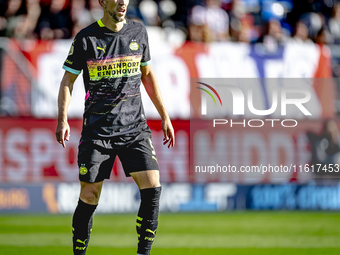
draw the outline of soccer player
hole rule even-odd
[[[58,100],[58,125],[56,131],[56,139],[64,147],[70,136],[70,130],[67,120],[67,110],[71,97],[73,85],[77,77],[82,71],[86,94],[82,134],[79,146],[78,156],[79,176],[81,188],[78,204],[75,210],[72,221],[73,241],[73,254],[85,254],[89,241],[92,225],[92,216],[97,206],[102,188],[103,180],[109,178],[116,156],[120,157],[126,177],[130,176],[134,179],[140,190],[141,202],[136,222],[138,238],[138,247],[137,254],[150,254],[150,249],[156,233],[158,222],[159,201],[161,190],[159,178],[159,169],[155,151],[151,139],[151,131],[147,125],[141,100],[140,85],[142,81],[149,96],[160,115],[162,120],[161,126],[164,133],[163,144],[173,148],[175,143],[174,130],[164,105],[156,77],[150,65],[150,54],[147,33],[145,28],[142,24],[125,19],[128,4],[128,0],[98,0],[104,10],[103,18],[85,28],[76,35],[64,65],[65,72],[60,85]]]

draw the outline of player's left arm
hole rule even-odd
[[[169,143],[168,148],[175,146],[175,139],[174,130],[164,104],[161,93],[156,76],[150,64],[145,66],[141,66],[142,75],[141,79],[148,94],[151,100],[159,113],[162,120],[162,128],[164,135],[163,144]]]
[[[59,143],[61,143],[64,148],[66,147],[65,142],[65,141],[69,141],[70,132],[70,128],[67,119],[67,110],[71,100],[72,91],[73,89],[73,85],[78,76],[77,74],[74,74],[68,71],[65,71],[64,75],[60,84],[59,92],[58,97],[58,123],[56,131],[56,138]]]

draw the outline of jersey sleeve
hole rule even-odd
[[[143,53],[140,66],[146,66],[150,64],[151,64],[151,59],[149,45],[148,36],[145,26],[144,29],[144,46]]]
[[[64,63],[63,68],[65,70],[74,74],[79,75],[83,69],[82,56],[84,56],[84,51],[81,38],[77,35],[72,44],[69,51],[67,58]]]

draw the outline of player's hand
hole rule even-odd
[[[63,121],[64,122],[58,122],[58,125],[56,131],[56,139],[65,149],[66,147],[65,141],[69,141],[70,133],[70,128],[68,123]]]
[[[173,147],[174,147],[175,143],[175,139],[174,130],[172,126],[171,122],[169,118],[165,118],[167,119],[162,120],[161,126],[164,134],[163,142],[163,146],[164,145],[168,143],[168,148]]]

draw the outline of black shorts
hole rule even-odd
[[[151,132],[143,131],[140,133],[136,134],[113,137],[109,139],[90,139],[83,136],[80,141],[78,149],[78,156],[79,178],[80,181],[91,183],[103,181],[105,179],[109,179],[116,156],[118,156],[122,164],[126,176],[129,177],[130,173],[149,170],[159,170],[158,162],[157,160],[155,151],[151,139]]]

